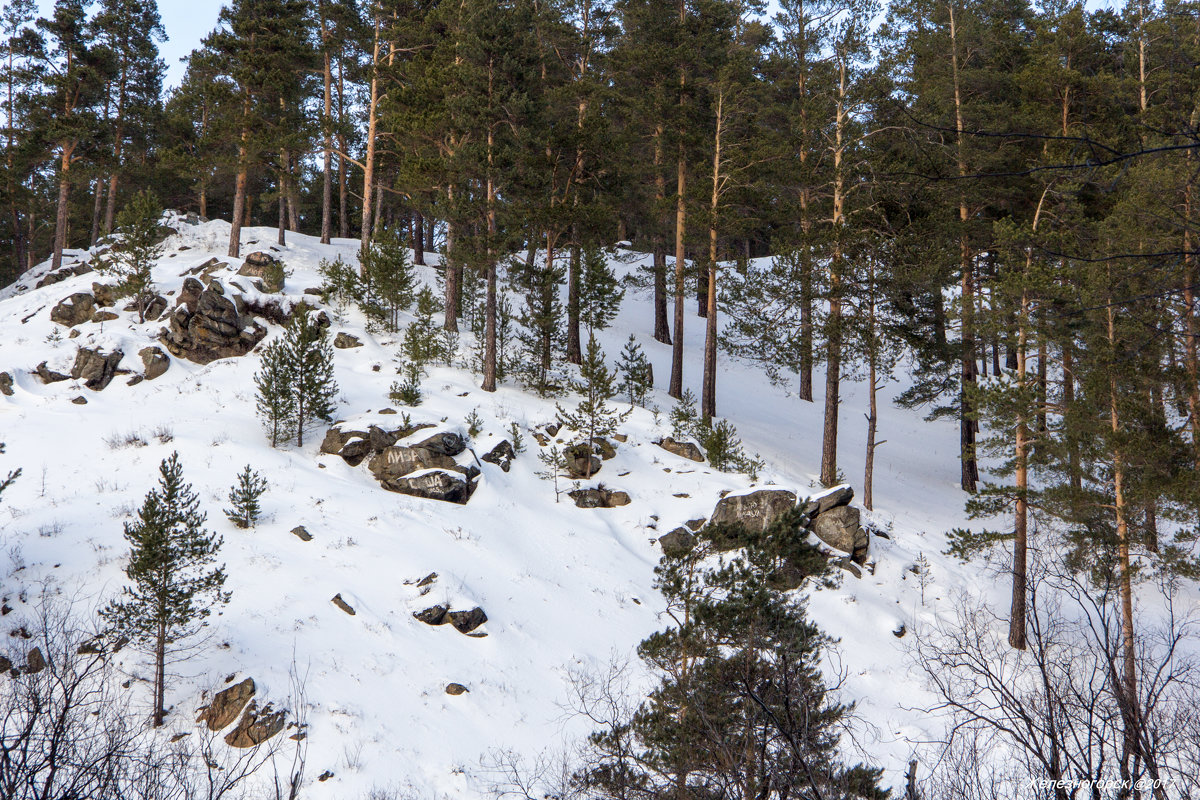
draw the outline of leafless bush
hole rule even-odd
[[[1194,657],[1186,652],[1186,642],[1196,640],[1196,619],[1176,613],[1175,586],[1165,582],[1157,585],[1156,612],[1138,619],[1138,698],[1129,699],[1122,690],[1121,632],[1114,591],[1088,584],[1045,556],[1030,571],[1027,651],[1012,650],[1005,641],[1005,620],[983,602],[962,597],[955,616],[917,634],[912,655],[938,701],[926,711],[948,718],[947,736],[929,759],[933,774],[924,781],[922,795],[929,800],[997,800],[1002,797],[1043,796],[1064,800],[1076,797],[1195,798],[1200,763],[1196,702],[1200,697],[1200,674]]]

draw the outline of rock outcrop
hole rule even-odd
[[[494,464],[500,467],[506,473],[510,470],[512,461],[515,457],[515,452],[511,443],[506,439],[501,441],[489,451],[482,456],[481,460],[485,462]]]
[[[747,494],[726,496],[718,502],[711,516],[709,524],[729,523],[742,525],[754,531],[762,531],[779,516],[795,507],[797,501],[796,493],[783,489],[760,489]]]
[[[72,327],[90,321],[96,310],[96,301],[92,294],[85,292],[81,292],[72,294],[55,305],[50,312],[50,317],[52,321],[68,327]]]
[[[447,615],[449,624],[461,633],[466,634],[470,633],[488,621],[488,617],[482,608],[475,607],[469,610],[461,611],[450,611]]]
[[[350,466],[356,466],[369,456],[377,454],[399,441],[422,429],[434,427],[430,422],[397,428],[389,431],[375,426],[369,426],[366,431],[343,429],[338,423],[327,431],[320,449],[322,453],[341,456]]]
[[[220,731],[235,721],[257,691],[253,678],[247,678],[242,681],[217,693],[209,704],[201,709],[197,722],[206,724],[210,731]]]
[[[13,385],[13,376],[7,372],[0,372],[0,395],[11,396],[14,394]]]
[[[139,350],[139,356],[144,366],[144,376],[146,380],[152,380],[164,374],[168,369],[171,363],[168,355],[159,347],[152,346]]]
[[[470,498],[471,486],[465,476],[440,470],[431,470],[414,475],[401,477],[381,484],[387,490],[402,494],[464,505]]]
[[[260,290],[267,293],[277,293],[283,291],[285,279],[284,264],[269,254],[261,251],[248,254],[237,274],[254,278],[260,281],[257,285]]]
[[[575,490],[568,493],[578,508],[613,508],[628,505],[631,501],[628,493],[621,491],[616,491],[600,486],[601,487]]]
[[[689,530],[683,527],[679,527],[658,539],[661,550],[665,556],[677,557],[686,554],[695,546],[696,538]]]
[[[688,441],[678,441],[670,437],[666,437],[654,443],[672,454],[697,462],[704,462],[705,458],[704,454],[695,443]]]
[[[240,314],[234,302],[211,288],[197,292],[198,281],[188,278],[176,308],[169,318],[169,327],[162,339],[171,353],[199,364],[206,364],[218,359],[245,355],[266,336],[267,330],[248,313]]]
[[[55,284],[72,277],[90,273],[94,270],[88,263],[78,263],[70,266],[63,267],[42,277],[36,284],[36,288],[41,288],[45,286]]]
[[[333,346],[338,349],[349,349],[363,346],[363,342],[356,337],[345,332],[339,332],[335,337],[333,341]]]
[[[107,355],[98,350],[86,348],[79,348],[70,375],[71,379],[83,380],[86,387],[94,391],[100,391],[107,387],[117,373],[118,366],[124,355],[122,351],[116,349]]]
[[[593,476],[600,471],[602,464],[601,459],[593,453],[593,449],[587,442],[581,442],[566,448],[562,454],[566,465],[568,476],[574,479],[585,479]]]
[[[225,737],[226,744],[236,748],[249,748],[263,743],[283,730],[286,723],[286,711],[281,709],[277,710],[269,703],[260,710],[255,700],[251,702],[236,728]]]
[[[858,509],[848,505],[841,505],[819,513],[812,522],[813,533],[824,542],[834,548],[850,554],[851,560],[858,564],[866,563],[869,549],[869,538],[866,530],[862,527],[860,513]]]

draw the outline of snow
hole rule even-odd
[[[49,308],[72,292],[89,291],[95,272],[35,290],[45,264],[0,293],[0,368],[15,376],[15,394],[0,398],[0,474],[20,465],[25,472],[0,503],[0,575],[18,620],[44,581],[81,590],[95,607],[120,590],[126,546],[121,528],[156,481],[158,463],[175,450],[208,515],[208,527],[222,534],[232,600],[210,623],[210,639],[193,657],[177,664],[168,695],[171,724],[187,731],[205,692],[222,688],[227,675],[255,678],[261,696],[286,703],[292,669],[304,677],[308,731],[307,797],[358,798],[375,786],[409,786],[424,798],[484,797],[496,775],[488,765],[508,749],[531,758],[582,738],[591,725],[569,713],[569,673],[630,659],[639,640],[667,624],[653,583],[659,537],[688,520],[709,516],[722,491],[749,491],[748,476],[722,473],[667,453],[651,443],[669,432],[667,394],[657,389],[648,402],[662,413],[637,408],[621,429],[630,437],[595,480],[633,497],[623,508],[581,510],[533,473],[542,469],[530,429],[554,420],[554,400],[539,399],[510,384],[485,394],[469,370],[434,366],[422,383],[424,404],[400,411],[418,423],[466,434],[466,417],[475,410],[485,422],[472,447],[483,455],[517,422],[525,432],[525,448],[507,474],[488,462],[470,504],[459,506],[385,492],[366,469],[318,452],[322,431],[306,437],[304,447],[271,448],[253,409],[256,354],[199,365],[174,358],[165,376],[129,387],[120,375],[102,392],[88,391],[78,380],[46,385],[29,372],[41,362],[66,374],[79,346],[124,350],[123,366],[140,372],[139,349],[155,343],[163,322],[136,323],[136,316],[80,325],[78,339],[49,320]],[[944,531],[967,525],[957,481],[957,426],[896,408],[883,393],[873,521],[892,538],[871,537],[873,570],[811,595],[810,613],[839,643],[829,671],[844,673],[843,699],[857,701],[859,754],[887,768],[887,783],[898,784],[915,745],[940,733],[941,721],[917,710],[929,702],[894,631],[903,623],[911,631],[962,591],[1003,597],[1004,583],[978,565],[964,566],[944,556]],[[816,495],[822,408],[773,385],[752,366],[723,359],[718,378],[718,411],[736,425],[747,451],[766,460],[757,485],[773,484]],[[352,428],[399,425],[400,415],[380,415],[397,372],[400,335],[371,334],[359,314],[328,309],[338,330],[358,336],[365,346],[335,352],[339,415]],[[227,278],[242,264],[223,255],[229,227],[221,220],[192,225],[179,221],[153,277],[161,293],[180,291],[184,273],[215,256],[231,265],[215,277]],[[665,384],[671,348],[653,341],[649,291],[632,290],[611,329],[598,334],[611,362],[633,332]],[[279,254],[291,271],[284,290],[294,301],[319,283],[320,259],[355,260],[357,241],[337,240],[330,246],[293,232]],[[246,463],[270,480],[262,522],[252,531],[237,530],[222,514],[228,490]],[[850,383],[842,388],[840,461],[849,482],[861,490],[865,389]],[[412,614],[434,604],[486,610],[485,638],[420,623]],[[690,307],[685,334],[685,384],[698,394],[704,324]],[[933,578],[924,607],[909,567],[921,552],[929,559]],[[242,254],[270,248],[275,229],[244,228]],[[122,665],[143,683],[151,677],[144,663],[127,654]],[[646,258],[626,251],[615,262],[620,270],[635,271]],[[453,697],[443,691],[448,682],[463,683],[470,693]],[[357,613],[350,617],[330,601],[338,593]],[[64,264],[91,258],[87,251],[68,251]],[[434,284],[433,267],[415,267],[423,282]],[[439,577],[426,591],[414,584],[433,571]],[[306,543],[289,532],[299,524],[314,537]],[[146,444],[124,445],[128,434],[138,434]],[[148,682],[135,697],[149,705]]]

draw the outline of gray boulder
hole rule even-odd
[[[703,453],[697,445],[692,442],[686,441],[678,441],[670,437],[666,437],[654,443],[671,453],[696,462],[703,462],[705,458]]]
[[[861,525],[860,511],[852,506],[839,506],[819,514],[812,523],[813,533],[829,546],[849,554],[855,563],[865,563],[869,547],[869,538],[867,532]]]
[[[335,337],[333,341],[333,347],[340,349],[349,349],[363,346],[363,342],[356,337],[345,332],[339,332]]]
[[[285,279],[284,265],[279,260],[264,252],[255,252],[246,256],[244,263],[236,274],[261,279],[262,291],[269,293],[276,293],[283,290]]]
[[[165,373],[170,366],[170,358],[160,347],[152,346],[139,350],[139,355],[144,367],[144,375],[146,380],[153,380]]]
[[[455,470],[457,465],[452,458],[424,447],[409,447],[395,446],[386,448],[371,458],[368,468],[371,472],[385,487],[388,482],[421,470],[436,469]]]
[[[838,487],[829,493],[808,502],[804,511],[810,518],[837,507],[848,505],[853,500],[854,492],[848,484]]]
[[[435,605],[413,614],[414,618],[423,623],[432,626],[439,626],[447,622],[448,607],[441,605]]]
[[[203,365],[218,359],[245,355],[267,335],[267,329],[256,322],[250,314],[240,315],[234,302],[211,289],[203,290],[194,300],[194,309],[188,282],[200,283],[188,278],[176,310],[169,319],[169,326],[163,338],[168,350],[174,355]]]
[[[762,531],[775,519],[796,505],[797,497],[795,493],[782,489],[760,489],[748,494],[726,496],[718,502],[710,518],[710,524],[730,523],[739,524],[755,531]]]
[[[488,621],[488,617],[481,607],[476,607],[466,611],[451,611],[447,614],[449,622],[455,629],[464,634],[470,633],[480,626]]]
[[[566,448],[563,453],[569,477],[576,479],[585,479],[593,476],[600,471],[602,464],[601,459],[593,454],[593,449],[587,442],[581,442]]]
[[[451,432],[442,432],[433,435],[416,444],[415,447],[424,448],[438,454],[451,457],[459,455],[467,449],[467,442],[461,435]]]
[[[72,379],[80,379],[84,381],[86,387],[94,391],[101,391],[111,382],[123,357],[123,351],[115,350],[108,354],[104,354],[100,351],[87,348],[79,348],[70,375]]]
[[[234,730],[225,737],[226,744],[236,748],[249,748],[263,743],[283,730],[286,723],[286,710],[276,710],[269,703],[259,711],[256,701],[252,701]]]
[[[202,708],[197,719],[197,723],[205,723],[210,731],[219,731],[234,722],[256,692],[256,686],[253,678],[246,678],[241,682],[225,689],[215,695],[211,703]]]
[[[401,477],[380,481],[382,488],[401,494],[459,504],[464,504],[469,500],[471,487],[465,476],[461,474],[438,469],[419,473],[417,475]]]
[[[498,466],[506,473],[510,470],[512,460],[515,458],[515,452],[511,443],[506,439],[501,441],[481,457],[482,461],[494,464]]]
[[[628,505],[631,501],[629,495],[623,491],[614,491],[601,486],[600,487],[575,490],[568,493],[579,508],[613,508]]]
[[[69,380],[69,376],[52,370],[48,369],[47,362],[43,361],[35,368],[34,372],[43,383],[47,384]]]
[[[96,309],[95,299],[92,294],[83,292],[73,294],[62,300],[51,309],[50,316],[52,321],[68,327],[73,327],[88,321],[91,319]]]
[[[680,527],[657,539],[664,555],[673,557],[683,555],[690,551],[695,546],[696,540],[695,536],[684,527]]]
[[[7,372],[0,372],[0,395],[11,396],[14,394],[13,385],[13,376]]]

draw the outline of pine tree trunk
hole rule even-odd
[[[863,500],[866,510],[873,510],[873,477],[878,419],[877,397],[878,387],[877,371],[879,336],[877,321],[876,296],[878,289],[876,282],[876,266],[874,260],[868,260],[869,276],[867,306],[867,338],[868,390],[867,439],[864,470]]]
[[[653,236],[654,304],[655,328],[654,339],[667,345],[672,343],[667,310],[666,271],[666,254],[661,232]],[[665,178],[662,172],[662,141],[665,134],[661,124],[655,128],[653,157],[656,209],[665,206]],[[665,220],[662,224],[662,230],[666,229]]]
[[[717,304],[717,276],[718,230],[721,177],[722,140],[724,125],[724,90],[718,89],[713,140],[714,148],[712,167],[712,187],[710,201],[709,244],[705,278],[704,315],[706,319],[706,329],[701,399],[701,415],[708,425],[716,414]]]
[[[52,269],[59,269],[62,264],[62,255],[67,243],[67,235],[69,220],[69,198],[70,190],[69,171],[74,145],[63,144],[61,148],[61,155],[56,214],[54,245],[52,260]]]
[[[238,170],[235,182],[235,188],[228,256],[236,258],[240,256],[240,237],[243,220],[248,211],[247,200],[248,165],[249,119],[251,97],[246,94],[243,103],[242,124],[238,152]]]
[[[322,10],[320,34],[323,50],[323,116],[324,138],[322,172],[322,201],[321,244],[330,244],[332,236],[332,195],[333,191],[332,162],[333,155],[332,108],[333,97],[332,84],[332,59],[328,47],[329,32],[322,3]]]
[[[672,366],[668,392],[669,396],[678,399],[682,397],[683,389],[683,376],[685,296],[686,257],[685,248],[686,216],[686,161],[682,144],[681,143],[676,167],[677,173],[675,243],[674,317],[673,326]]]
[[[425,260],[424,255],[425,251],[424,242],[424,219],[421,213],[413,211],[412,234],[410,238],[412,244],[414,256],[414,263],[418,265],[425,265]]]
[[[576,234],[573,228],[569,259],[568,274],[567,333],[567,359],[570,364],[582,364],[581,336],[580,331],[580,294],[581,248]]]
[[[1196,261],[1192,245],[1192,223],[1193,185],[1191,181],[1186,184],[1184,201],[1183,248],[1184,253],[1183,300],[1182,314],[1185,326],[1184,349],[1184,364],[1187,377],[1187,402],[1194,466],[1200,472],[1200,370],[1198,366],[1197,337],[1200,333],[1196,320],[1195,283],[1197,279]],[[1189,165],[1189,175],[1192,150],[1186,152]]]
[[[485,197],[487,226],[486,261],[485,338],[482,390],[493,393],[496,389],[497,375],[497,313],[495,248],[497,231],[496,216],[496,191],[494,175],[494,130],[489,126],[487,134],[487,152],[486,156],[487,172]],[[488,70],[488,98],[490,107],[494,86],[494,64],[489,59]]]
[[[1014,555],[1013,559],[1011,603],[1008,640],[1011,647],[1023,651],[1027,646],[1026,626],[1027,606],[1027,553],[1028,549],[1027,522],[1028,460],[1027,456],[1028,426],[1024,409],[1019,409],[1015,429],[1014,456],[1015,468]],[[1028,292],[1023,290],[1018,326],[1016,356],[1017,360],[1016,379],[1018,390],[1024,391],[1027,380],[1027,328],[1029,309]]]
[[[155,639],[155,666],[153,726],[160,727],[165,723],[165,666],[166,644],[166,621],[161,619],[158,623]],[[160,611],[160,615],[165,615],[165,611]]]
[[[829,264],[829,304],[827,341],[825,402],[822,450],[821,482],[827,487],[837,484],[837,449],[842,350],[841,303],[843,256],[841,239],[845,225],[845,181],[844,158],[845,134],[848,118],[845,102],[847,95],[847,55],[838,51],[838,89],[834,122],[832,215],[830,220],[834,245]]]
[[[371,238],[372,204],[374,189],[374,168],[377,126],[377,116],[379,100],[378,69],[380,63],[381,41],[381,20],[379,7],[376,6],[374,22],[374,39],[371,66],[370,95],[368,108],[367,149],[364,161],[363,204],[360,237],[360,246],[365,249],[369,243]]]
[[[104,195],[103,190],[104,181],[101,177],[97,177],[94,187],[93,196],[94,196],[93,205],[92,222],[90,240],[90,246],[94,248],[97,244],[100,235],[101,215]]]
[[[444,297],[444,330],[458,332],[458,317],[459,299],[461,292],[462,267],[452,258],[456,237],[455,227],[453,223],[448,223],[443,260],[445,278]],[[454,187],[450,185],[447,189],[448,204],[453,206],[454,196]]]
[[[279,178],[278,205],[278,223],[277,244],[281,246],[286,246],[286,206],[285,193],[283,187],[283,180],[282,175]]]
[[[964,491],[975,493],[978,480],[975,446],[976,423],[970,395],[975,381],[975,352],[973,315],[975,299],[974,290],[973,261],[966,227],[969,219],[969,212],[965,195],[960,193],[959,206],[959,219],[963,229],[960,234],[960,281],[962,316],[961,322],[960,387],[960,441],[961,487]],[[965,133],[959,73],[957,33],[953,2],[949,9],[952,76],[956,125],[957,166],[960,180],[967,176],[967,165],[965,155]]]
[[[666,275],[666,254],[661,240],[654,243],[653,260],[654,317],[655,321],[654,339],[668,345],[672,343],[670,332],[667,304]]]

